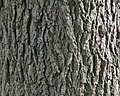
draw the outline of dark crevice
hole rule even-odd
[[[110,5],[111,3],[111,13],[113,13],[113,0],[111,0]]]
[[[94,86],[94,77],[92,73],[91,76],[91,85]]]
[[[10,63],[7,57],[7,74],[6,72],[7,78],[7,82],[11,83],[10,82]]]
[[[44,43],[43,47],[46,46],[45,34],[47,29],[47,24],[46,22],[45,27],[43,33],[42,40],[43,38],[43,43]]]
[[[114,53],[112,47],[112,43],[110,43],[109,46],[110,51],[113,55]]]
[[[23,60],[24,62],[25,50],[25,43],[23,43],[23,49],[22,54]]]
[[[108,42],[109,38],[108,39],[108,35],[107,31],[105,35],[106,37],[106,43],[105,41],[106,45],[105,43],[106,47],[108,46]]]
[[[105,24],[104,15],[102,14],[100,14],[103,24]]]
[[[14,8],[15,14],[14,15],[13,26],[13,30],[15,37],[16,40],[16,24],[17,12],[17,6],[15,4]]]
[[[0,10],[1,12],[1,8],[4,7],[4,2],[3,1],[5,0],[0,0]]]
[[[115,19],[115,13],[113,13],[112,16],[112,20],[114,23]]]
[[[117,28],[117,35],[116,39],[120,39],[120,28],[118,26]]]
[[[93,55],[93,72],[96,77],[96,68],[97,62],[96,57],[97,56]]]
[[[27,24],[27,29],[28,41],[27,42],[29,46],[30,44],[30,39],[31,41],[30,33],[30,29],[32,18],[32,9],[29,9],[29,16]]]
[[[24,82],[25,81],[24,70],[21,64],[20,66],[20,70],[21,78],[21,82]]]
[[[114,40],[114,36],[115,35],[111,34],[111,42],[115,41]]]

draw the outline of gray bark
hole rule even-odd
[[[0,92],[0,96],[120,96],[120,21],[119,2],[112,0],[0,0]]]

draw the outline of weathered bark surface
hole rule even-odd
[[[0,92],[0,96],[120,96],[120,25],[119,10],[116,6],[114,0],[0,0]]]

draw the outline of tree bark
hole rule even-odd
[[[120,96],[120,17],[118,3],[113,0],[0,0],[0,90],[1,96]]]

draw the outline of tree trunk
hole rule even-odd
[[[1,96],[120,96],[120,21],[119,2],[112,0],[0,0],[0,90]]]

